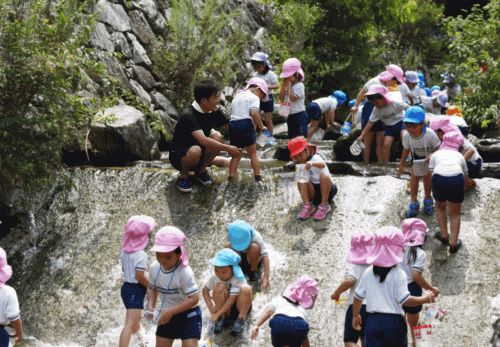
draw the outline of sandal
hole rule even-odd
[[[449,243],[449,237],[445,238],[444,239],[441,235],[441,231],[436,231],[434,235],[436,239],[437,239],[444,245],[448,245]]]
[[[417,202],[411,202],[409,205],[409,209],[410,210],[406,211],[405,217],[408,218],[413,218],[417,216],[419,209],[419,203]]]
[[[430,216],[432,215],[434,211],[433,210],[433,200],[431,199],[426,199],[422,202],[424,203],[424,207],[423,210],[426,215]]]

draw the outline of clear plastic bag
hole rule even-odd
[[[290,99],[288,94],[285,95],[285,100],[280,102],[279,109],[279,114],[284,117],[288,117],[288,116],[290,113],[291,106]]]

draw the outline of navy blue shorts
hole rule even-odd
[[[303,136],[307,138],[308,126],[308,117],[306,112],[303,111],[298,113],[290,114],[287,119],[288,131],[288,135],[289,139],[291,139],[299,136]]]
[[[0,347],[8,347],[9,345],[9,341],[10,335],[3,326],[0,326]]]
[[[307,105],[306,112],[309,118],[309,120],[319,121],[320,118],[322,114],[320,106],[315,102],[311,102]]]
[[[146,287],[139,283],[132,283],[126,282],[122,285],[121,292],[121,296],[124,303],[126,309],[144,309],[144,299],[146,295],[147,289]]]
[[[320,184],[313,184],[314,190],[314,195],[313,199],[312,204],[316,206],[320,205],[322,200]],[[332,188],[329,195],[328,200],[329,202],[332,201],[338,190],[336,185],[332,182]]]
[[[182,168],[181,163],[181,159],[186,156],[187,153],[191,147],[187,148],[186,148],[178,150],[171,150],[169,153],[169,160],[172,166],[177,170],[181,171]],[[202,168],[201,167],[203,162],[203,160],[202,159],[204,155],[205,151],[205,147],[201,146],[200,147],[202,150],[202,154],[199,162],[190,170],[195,172]]]
[[[188,310],[172,317],[168,324],[158,325],[156,332],[156,336],[168,339],[179,339],[183,340],[192,339],[200,339],[201,335],[202,321],[202,316],[200,308],[198,306]]]
[[[477,160],[472,162],[467,162],[468,172],[469,178],[479,178],[482,165],[482,160],[480,159]]]
[[[408,284],[408,289],[411,295],[414,296],[418,297],[422,296],[422,294],[423,290],[422,290],[421,286],[414,282],[412,282]],[[403,309],[405,313],[414,314],[416,314],[422,311],[422,305],[418,306],[412,307],[403,306]]]
[[[256,143],[256,135],[255,130],[252,119],[243,119],[245,120],[231,121],[229,124],[229,128],[230,144],[239,148],[244,148],[248,146],[252,145]]]
[[[369,313],[365,324],[364,345],[366,347],[381,347],[385,346],[396,347],[407,347],[407,325],[403,316],[398,314],[387,314],[375,312],[376,313]]]
[[[263,112],[267,113],[268,112],[273,112],[274,110],[274,99],[273,94],[268,94],[269,98],[269,100],[265,102],[261,101],[260,104],[260,108]]]
[[[272,345],[275,347],[287,346],[294,347],[300,347],[307,336],[309,331],[309,324],[299,317],[289,317],[284,315],[278,314],[271,319],[269,323],[271,333]]]
[[[344,328],[344,343],[352,342],[353,343],[357,343],[359,338],[364,338],[364,328],[368,314],[366,311],[366,305],[362,305],[360,311],[360,315],[362,320],[361,329],[360,331],[355,330],[352,326],[353,314],[353,305],[351,304],[348,309],[346,313]]]
[[[470,132],[469,128],[468,126],[464,127],[460,127],[460,126],[458,127],[460,131],[464,137],[467,137]]]
[[[435,200],[439,202],[443,202],[448,201],[454,203],[462,203],[464,199],[464,176],[461,174],[455,176],[449,177],[434,174],[431,179],[432,185],[432,192]]]
[[[369,120],[370,117],[374,107],[374,105],[367,101],[365,101],[364,104],[362,111],[361,120],[362,130],[368,124]],[[375,122],[370,130],[372,132],[384,131],[383,130],[383,123],[379,120],[379,121]]]
[[[385,136],[394,137],[392,138],[399,139],[401,136],[401,132],[404,128],[405,129],[404,123],[401,119],[401,121],[391,126],[383,125],[384,135]]]

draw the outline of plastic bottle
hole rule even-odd
[[[340,131],[343,136],[347,136],[350,132],[352,127],[352,124],[350,122],[346,121],[342,126],[340,130]]]

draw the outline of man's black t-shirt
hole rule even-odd
[[[192,132],[199,130],[202,130],[205,136],[209,137],[212,128],[220,127],[230,122],[220,110],[209,113],[202,113],[198,111],[190,104],[182,113],[174,131],[172,142],[172,150],[178,150],[191,147],[195,145],[200,145],[196,139],[192,136]]]

